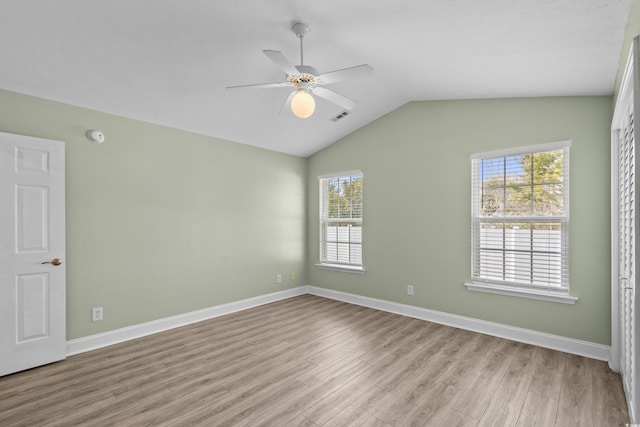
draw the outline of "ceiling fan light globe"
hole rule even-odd
[[[296,93],[291,102],[291,109],[294,115],[299,118],[307,118],[311,116],[314,112],[315,108],[315,101],[311,94],[309,94],[306,90],[302,89],[298,89]]]

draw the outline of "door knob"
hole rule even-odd
[[[54,258],[50,261],[43,262],[40,264],[51,264],[55,266],[58,266],[62,264],[62,260],[58,258]]]

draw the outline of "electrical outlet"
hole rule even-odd
[[[291,279],[292,281],[296,279],[296,274],[297,273],[293,272],[291,274]]]
[[[414,286],[412,285],[407,285],[407,295],[413,296],[414,294]]]
[[[92,321],[99,321],[103,320],[103,307],[96,307],[92,309]]]
[[[282,275],[281,273],[277,273],[276,278],[276,283],[282,283]]]

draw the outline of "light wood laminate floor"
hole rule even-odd
[[[608,369],[607,363],[309,295],[304,295],[71,357],[64,361],[0,378],[0,426],[195,426],[503,426],[622,426],[629,422],[620,377]]]

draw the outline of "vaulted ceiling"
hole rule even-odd
[[[592,95],[612,94],[629,8],[629,0],[246,0],[223,1],[209,0],[3,0],[0,9],[0,88],[304,157],[312,154],[409,101],[481,98]],[[318,98],[314,115],[307,119],[297,119],[287,107],[280,112],[291,88],[227,91],[226,86],[283,81],[286,76],[261,52],[266,49],[279,50],[296,66],[299,62],[299,41],[290,27],[301,20],[312,28],[304,40],[304,62],[323,72],[367,63],[374,69],[374,75],[325,86],[358,102],[356,108],[342,120],[330,120],[344,109]]]

